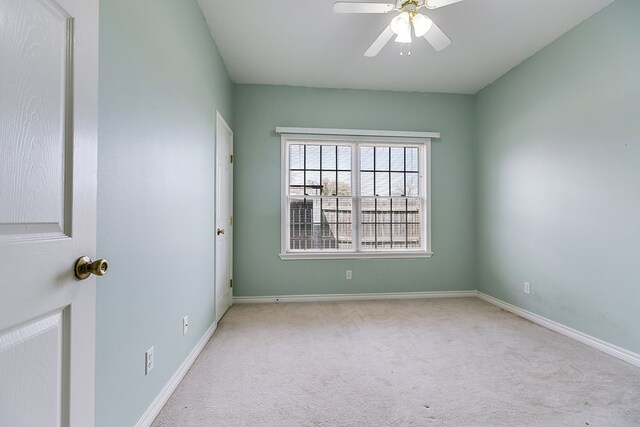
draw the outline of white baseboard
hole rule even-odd
[[[478,291],[477,296],[481,299],[551,330],[559,333],[596,349],[634,365],[640,367],[640,354],[635,353],[581,332],[523,309]]]
[[[337,294],[292,295],[275,296],[233,297],[233,303],[263,303],[286,302],[316,302],[339,301],[370,300],[405,299],[447,298],[477,297],[477,291],[473,290],[471,291],[444,291],[440,292],[436,291],[412,292],[386,293]]]
[[[150,426],[177,387],[215,331],[217,326],[215,321],[208,329],[176,371],[163,388],[142,416],[136,424],[136,427],[146,427]]]

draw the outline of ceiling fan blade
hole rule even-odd
[[[364,54],[364,56],[369,57],[375,57],[380,51],[389,41],[394,35],[393,29],[392,31],[391,26],[392,25],[388,25],[378,37]]]
[[[334,13],[386,13],[392,11],[396,6],[392,3],[361,2],[335,2],[333,8]]]
[[[447,47],[451,44],[451,40],[434,22],[430,28],[427,32],[423,37],[431,44],[436,51],[441,51]]]
[[[427,8],[431,9],[435,9],[462,1],[463,0],[427,0],[426,3]]]

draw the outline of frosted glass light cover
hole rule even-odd
[[[412,21],[416,37],[421,37],[428,32],[431,27],[433,23],[429,18],[421,14],[416,14]]]
[[[395,42],[404,43],[411,43],[412,39],[411,38],[411,33],[410,29],[407,31],[402,32],[396,37]]]
[[[408,30],[406,29],[408,28],[410,32],[410,20],[409,15],[406,11],[396,16],[391,22],[391,28],[394,33],[398,35]]]

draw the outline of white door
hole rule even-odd
[[[215,270],[216,320],[220,320],[232,303],[232,226],[233,222],[232,211],[233,200],[232,196],[233,176],[233,133],[220,114],[216,112],[216,233]]]
[[[98,41],[98,0],[0,0],[0,426],[90,426],[94,425],[95,279],[77,280],[73,272],[74,261],[84,255],[95,257],[96,199],[96,145]]]

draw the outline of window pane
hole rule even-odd
[[[322,195],[336,195],[336,171],[322,171]]]
[[[329,223],[337,223],[337,199],[331,199],[323,199],[319,200],[321,211],[321,222],[324,223],[328,222]]]
[[[321,184],[320,183],[320,171],[306,171],[306,180],[305,184],[306,186],[305,191],[307,195],[320,195]]]
[[[350,249],[353,247],[352,240],[352,200],[342,199],[338,199],[338,205],[339,207],[337,217],[337,229],[336,233],[337,247],[339,249]]]
[[[389,196],[389,172],[375,172],[375,196]]]
[[[361,196],[374,196],[374,172],[362,172],[360,177],[361,183]]]
[[[375,199],[366,199],[362,198],[361,201],[361,223],[375,223],[376,219],[375,206],[376,204]]]
[[[420,223],[421,219],[421,212],[420,214],[421,206],[421,200],[409,199],[407,201],[407,223]]]
[[[376,199],[376,223],[391,223],[390,199]]]
[[[408,199],[393,199],[392,202],[393,209],[392,210],[392,223],[397,224],[402,223],[406,223],[407,219],[407,213]]]
[[[376,243],[376,249],[391,249],[391,224],[377,224]]]
[[[339,206],[338,215],[338,223],[352,223],[352,199],[338,199]]]
[[[373,147],[360,147],[360,158],[361,170],[374,170],[374,151]]]
[[[342,224],[341,222],[338,226],[338,236],[337,243],[338,249],[353,249],[352,236],[352,223],[348,223]]]
[[[407,173],[406,176],[406,196],[418,196],[419,194],[418,173]]]
[[[304,145],[294,144],[296,145],[290,145],[289,164],[290,169],[304,169]]]
[[[421,224],[407,224],[407,249],[420,249],[422,245],[421,244]]]
[[[405,249],[407,245],[406,237],[406,228],[407,228],[406,224],[392,224],[392,236],[393,234],[392,247],[394,249]]]
[[[336,170],[336,152],[337,146],[321,146],[322,154],[322,170]]]
[[[377,245],[377,237],[379,225],[377,222],[377,213],[378,199],[368,198],[363,198],[361,201],[361,214],[360,237],[360,241],[362,249],[375,249]]]
[[[351,172],[338,172],[338,178],[337,195],[344,196],[352,196],[351,185]]]
[[[322,222],[321,225],[323,241],[326,242],[326,241],[331,239],[331,238],[335,239],[336,228],[336,224],[332,223]]]
[[[391,199],[391,218],[392,248],[397,249],[405,249],[407,245],[407,237],[406,233],[407,225],[407,213],[408,199]]]
[[[377,227],[375,223],[361,223],[361,229],[360,233],[361,247],[364,249],[375,249],[376,245],[376,227]]]
[[[320,146],[312,145],[306,145],[306,169],[320,169]]]
[[[290,174],[290,185],[293,186],[297,186],[304,185],[304,172],[302,171],[291,171]]]
[[[400,173],[392,172],[391,175],[391,196],[404,196],[405,194],[404,173]]]
[[[337,156],[338,169],[343,170],[351,170],[351,165],[352,161],[351,156],[351,147],[345,146],[337,146]]]
[[[418,148],[412,147],[407,147],[406,150],[406,170],[409,171],[418,171]]]
[[[389,171],[389,147],[375,147],[375,169],[378,171]]]
[[[404,171],[404,156],[405,148],[391,147],[391,170],[396,171]]]
[[[289,195],[304,195],[304,172],[300,171],[290,171],[290,180]]]

